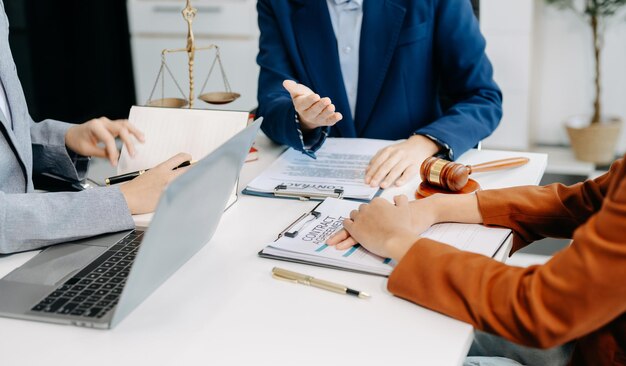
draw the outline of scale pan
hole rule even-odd
[[[188,105],[188,101],[186,99],[178,98],[164,98],[160,99],[157,99],[148,101],[146,105],[148,106],[155,107],[163,107],[176,108],[180,108],[184,107]]]
[[[232,102],[242,96],[238,93],[228,92],[210,92],[199,95],[198,99],[202,100],[207,103],[212,104],[226,104]]]

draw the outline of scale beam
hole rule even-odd
[[[193,31],[193,22],[198,12],[197,9],[192,7],[191,0],[187,0],[185,8],[181,12],[184,20],[187,24],[188,33],[187,36],[187,44],[185,48],[171,49],[166,49],[162,50],[161,55],[162,60],[161,67],[148,101],[147,105],[153,106],[176,107],[181,107],[188,106],[191,110],[195,98],[194,91],[195,84],[194,75],[194,71],[195,55],[196,51],[216,49],[216,55],[200,93],[202,93],[208,81],[216,62],[218,63],[221,72],[225,90],[224,92],[213,92],[201,94],[198,98],[210,104],[222,104],[229,103],[240,97],[240,94],[232,92],[223,67],[218,46],[213,44],[202,47],[196,47]],[[187,53],[188,59],[189,93],[186,98],[183,92],[166,63],[165,56],[169,53],[179,53],[182,52]],[[164,88],[165,70],[170,75],[185,99],[173,98],[164,98]],[[152,99],[155,90],[159,80],[161,77],[162,92],[161,98],[157,100]]]

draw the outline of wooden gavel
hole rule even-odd
[[[434,186],[440,187],[446,190],[455,192],[461,190],[468,184],[469,176],[473,173],[484,172],[511,168],[521,166],[527,164],[529,159],[524,157],[520,157],[504,159],[493,161],[471,166],[452,162],[434,157],[430,157],[423,162],[420,169],[420,173],[422,181]]]

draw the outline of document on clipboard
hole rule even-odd
[[[331,268],[384,276],[389,276],[393,270],[396,263],[390,259],[377,256],[358,245],[346,250],[338,250],[325,244],[327,239],[342,228],[344,219],[348,217],[351,211],[358,208],[359,202],[327,198],[311,211],[304,214],[278,235],[278,239],[264,248],[258,254],[262,257],[315,265]],[[492,257],[506,241],[512,232],[508,229],[498,228],[490,228],[475,224],[443,223],[432,226],[422,236],[453,246],[459,249]]]
[[[316,152],[316,160],[296,150],[290,148],[281,155],[272,165],[256,178],[243,190],[243,194],[271,197],[293,198],[305,200],[322,200],[328,197],[368,201],[377,196],[380,192],[379,187],[370,187],[364,183],[365,170],[372,157],[381,149],[394,143],[396,141],[355,138],[328,138],[320,150]]]

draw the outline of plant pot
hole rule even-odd
[[[588,124],[589,118],[579,117],[572,117],[566,121],[565,125],[575,156],[578,160],[600,164],[610,164],[615,158],[615,154],[616,146],[622,124],[622,120],[618,117],[604,118],[600,123],[592,124]]]

